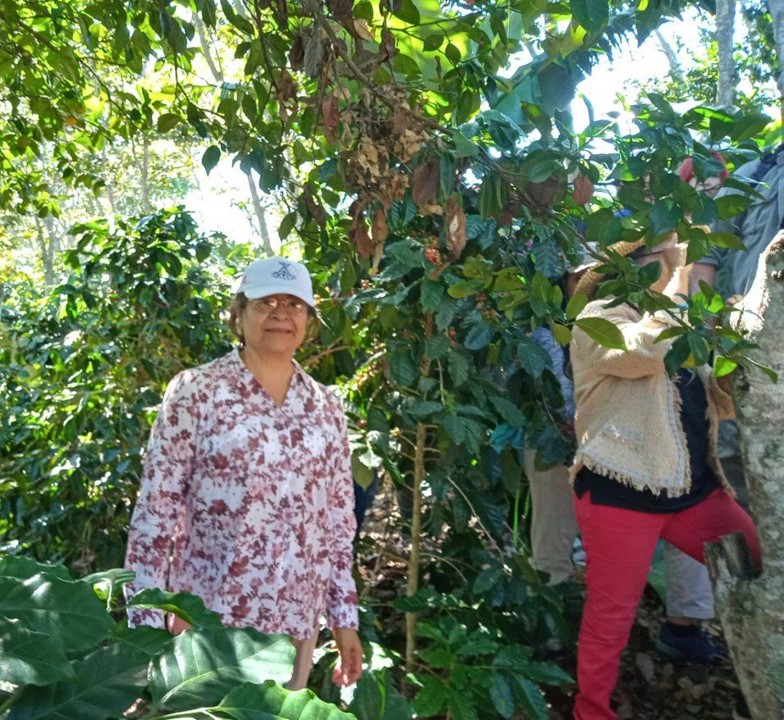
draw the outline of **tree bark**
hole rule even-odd
[[[784,233],[780,233],[765,254],[755,285],[747,298],[759,300],[748,308],[754,312],[743,314],[752,322],[745,328],[759,346],[754,359],[776,371],[781,379],[775,386],[761,371],[739,372],[734,392],[751,513],[755,520],[762,552],[763,572],[759,577],[749,577],[748,562],[743,552],[736,552],[739,544],[736,537],[706,548],[707,562],[714,585],[717,609],[734,662],[742,690],[754,720],[784,720],[784,563],[784,438],[780,435],[784,422]]]
[[[253,176],[252,171],[248,171],[247,175],[247,179],[255,214],[259,224],[259,232],[265,252],[270,256],[275,254],[273,249],[264,211]]]
[[[735,0],[716,0],[716,33],[718,49],[718,78],[716,103],[727,107],[732,104],[735,81],[735,66],[733,54],[734,42]]]
[[[768,6],[772,21],[775,43],[778,57],[781,69],[777,78],[777,86],[780,94],[779,105],[780,117],[784,121],[784,0],[768,0]]]

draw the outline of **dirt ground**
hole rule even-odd
[[[656,593],[649,587],[640,606],[629,644],[623,655],[619,680],[614,696],[614,705],[620,720],[733,720],[733,710],[742,698],[731,662],[727,660],[705,665],[674,661],[659,654],[654,648],[653,641],[664,618],[663,605]],[[408,554],[408,543],[394,528],[399,526],[394,521],[397,511],[392,494],[381,490],[367,516],[358,545],[358,565],[362,586],[375,603],[386,603],[405,592],[405,560]],[[547,694],[551,709],[550,720],[570,720],[574,687],[548,689]],[[575,647],[570,646],[547,657],[575,677]],[[723,642],[719,622],[710,622],[706,627],[719,643]],[[384,624],[387,629],[396,622],[391,616]]]

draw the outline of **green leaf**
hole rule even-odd
[[[441,712],[445,705],[448,696],[446,684],[440,678],[430,675],[424,678],[422,687],[418,692],[412,702],[412,707],[419,717],[428,717]]]
[[[189,630],[175,637],[172,648],[154,660],[150,672],[150,691],[156,707],[175,711],[216,703],[239,683],[272,680],[282,683],[289,679],[293,668],[294,649],[287,635],[263,635],[251,629],[222,628],[199,631]]]
[[[546,700],[540,689],[526,678],[518,675],[513,678],[516,683],[517,695],[524,711],[530,716],[532,720],[547,720],[548,716],[548,708]]]
[[[89,585],[76,581],[66,581],[56,577],[48,578],[42,572],[24,581],[7,577],[0,577],[0,615],[6,619],[17,619],[30,630],[48,635],[55,642],[61,642],[63,650],[69,653],[87,650],[108,636],[114,624],[102,603]]]
[[[413,25],[420,25],[420,13],[413,0],[399,0],[391,4],[393,14],[397,17]]]
[[[518,343],[517,350],[517,355],[520,366],[534,378],[540,377],[543,371],[551,366],[551,362],[550,357],[546,350],[536,343],[528,338],[524,338]]]
[[[208,175],[219,161],[221,156],[221,149],[215,145],[211,145],[204,153],[202,157],[202,163]]]
[[[474,351],[484,349],[491,341],[495,333],[493,325],[484,321],[479,321],[472,325],[465,339],[464,344],[466,349]]]
[[[449,695],[447,703],[451,716],[452,720],[479,720],[475,703],[471,698],[458,692],[453,689]]]
[[[61,680],[43,689],[27,687],[12,708],[8,720],[105,720],[110,717],[120,717],[140,695],[145,687],[148,662],[146,655],[118,645],[114,645],[97,650],[87,656],[82,662],[74,663],[75,680]]]
[[[157,124],[157,130],[163,133],[167,132],[175,127],[181,120],[181,116],[171,113],[164,113],[158,117]]]
[[[443,33],[438,32],[432,33],[426,36],[423,42],[423,50],[427,52],[438,50],[444,42],[445,37]]]
[[[713,367],[713,374],[717,377],[722,377],[730,374],[737,369],[738,365],[737,363],[723,356],[717,355],[714,360]]]
[[[46,685],[59,680],[75,677],[72,667],[59,647],[45,634],[33,631],[23,626],[19,620],[10,620],[0,617],[0,677],[7,682],[18,685]]]
[[[559,345],[564,346],[570,345],[571,337],[571,332],[569,328],[558,323],[551,323],[550,328],[554,338]]]
[[[219,614],[207,608],[201,598],[190,593],[184,592],[174,593],[157,589],[145,589],[134,596],[128,604],[130,607],[159,609],[169,613],[173,613],[191,625],[197,628],[221,627],[222,623]]]
[[[285,240],[290,234],[296,225],[297,217],[297,212],[290,212],[282,219],[278,229],[278,235],[281,240]]]
[[[458,387],[462,385],[467,381],[470,368],[470,361],[458,352],[453,351],[449,353],[447,362],[449,375],[454,385]]]
[[[490,697],[497,712],[503,717],[508,719],[513,716],[515,709],[514,698],[512,688],[508,679],[501,673],[495,672],[490,675],[489,687]]]
[[[413,387],[416,383],[419,376],[419,368],[409,352],[404,350],[399,350],[389,354],[389,367],[392,381],[405,387]]]
[[[609,16],[609,9],[607,0],[570,0],[570,6],[574,17],[582,27],[590,33],[595,33],[602,29],[607,23]]]
[[[582,311],[588,303],[589,299],[585,293],[580,292],[576,294],[568,301],[565,312],[568,319],[571,320],[575,319]]]
[[[480,153],[480,148],[473,142],[460,132],[453,132],[452,137],[455,147],[454,157],[457,159],[468,157],[474,157]]]
[[[482,278],[474,278],[472,279],[458,282],[450,286],[448,290],[448,294],[455,299],[460,299],[474,295],[487,289],[487,284]]]
[[[426,356],[432,360],[440,359],[445,356],[449,351],[450,347],[450,339],[444,335],[434,335],[427,339],[426,344]]]
[[[222,713],[244,720],[355,720],[353,715],[342,711],[334,705],[320,700],[311,690],[289,691],[269,681],[262,684],[246,683],[230,691],[218,706]]]
[[[575,321],[575,325],[581,329],[593,340],[603,347],[625,350],[627,349],[623,335],[619,329],[612,323],[606,319],[593,317],[591,318],[580,318]]]
[[[426,278],[422,282],[420,292],[420,301],[423,309],[427,312],[433,312],[437,311],[441,304],[446,293],[446,287],[440,282],[434,281]]]

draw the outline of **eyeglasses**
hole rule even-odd
[[[298,316],[307,313],[307,304],[301,300],[294,298],[284,299],[273,297],[266,297],[249,301],[249,305],[257,314],[268,314],[279,308],[285,310],[290,316]]]

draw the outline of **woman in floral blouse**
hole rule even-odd
[[[252,262],[239,284],[230,311],[229,326],[239,340],[239,349],[203,366],[178,374],[169,385],[150,438],[141,488],[130,529],[126,566],[137,573],[130,594],[151,586],[197,594],[230,626],[251,626],[264,633],[289,633],[298,651],[290,688],[299,689],[306,685],[321,614],[326,613],[341,659],[334,680],[348,686],[361,674],[362,648],[357,632],[357,594],[352,576],[353,494],[345,416],[340,401],[326,388],[309,377],[292,357],[305,338],[309,318],[315,314],[311,281],[305,266],[278,257]],[[163,625],[163,618],[152,611],[132,611],[130,622]],[[180,619],[170,615],[167,626],[174,634],[188,628]]]

